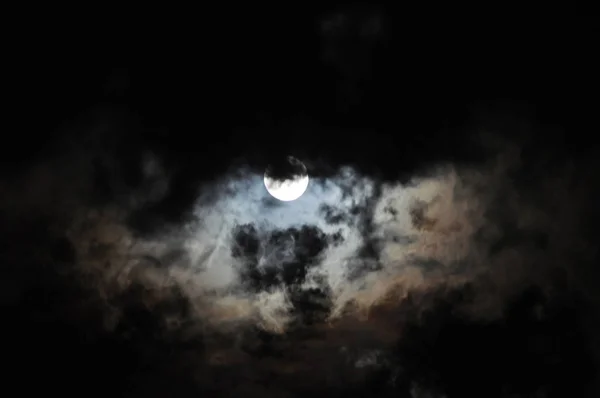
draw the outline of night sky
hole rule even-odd
[[[480,9],[449,7],[437,10],[386,4],[311,6],[207,6],[192,12],[88,10],[75,19],[29,18],[6,48],[5,112],[0,181],[0,301],[4,315],[1,344],[5,395],[55,394],[59,396],[138,397],[575,397],[600,397],[600,270],[597,265],[600,152],[597,142],[600,77],[595,54],[599,35],[593,19],[581,10],[508,9],[506,4]],[[306,193],[294,202],[281,202],[269,196],[263,184],[263,172],[289,155],[302,160],[311,179]]]

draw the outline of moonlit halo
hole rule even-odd
[[[305,193],[309,183],[309,178],[307,174],[300,177],[282,181],[275,180],[269,177],[265,173],[264,180],[264,184],[268,192],[274,197],[282,201],[292,201],[297,199]]]

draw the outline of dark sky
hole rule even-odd
[[[504,397],[593,397],[600,391],[600,353],[596,253],[597,150],[599,67],[594,55],[599,33],[585,12],[496,8],[419,10],[387,5],[351,6],[258,8],[182,11],[169,19],[159,11],[128,15],[117,11],[88,12],[76,23],[30,20],[27,34],[15,34],[6,53],[5,92],[7,100],[2,157],[1,192],[2,278],[4,388],[27,394],[37,391],[65,396],[160,397],[217,396]],[[80,257],[81,239],[72,233],[82,207],[89,214],[128,208],[129,193],[145,187],[142,165],[146,152],[158,159],[169,184],[159,199],[128,213],[123,222],[126,233],[139,239],[161,239],[188,222],[200,196],[208,203],[218,203],[221,194],[206,187],[225,181],[238,169],[260,174],[278,155],[293,155],[305,161],[313,178],[333,179],[343,165],[380,184],[411,184],[416,176],[433,175],[441,164],[455,166],[464,182],[483,169],[475,185],[489,198],[484,220],[468,242],[490,241],[484,256],[471,252],[474,270],[430,271],[437,263],[420,263],[426,282],[369,308],[366,318],[346,314],[332,325],[326,321],[334,300],[325,284],[305,291],[298,286],[310,270],[320,267],[321,255],[340,238],[307,221],[272,232],[267,240],[258,225],[238,225],[231,233],[239,249],[231,255],[244,261],[239,289],[254,295],[275,287],[289,294],[292,305],[290,327],[280,334],[243,322],[232,331],[196,315],[190,295],[174,287],[164,299],[148,283],[134,282],[112,295],[101,289],[97,277]],[[276,248],[295,241],[294,259],[280,271],[258,272],[258,248],[263,239]],[[363,237],[375,228],[369,202],[343,216],[325,208],[328,226],[356,216]],[[365,239],[355,258],[373,258],[374,269],[354,268],[352,279],[381,269],[380,243]],[[413,208],[412,226],[426,230],[437,223]],[[177,250],[155,261],[167,269]],[[510,166],[491,172],[492,158]],[[178,327],[164,326],[170,316],[180,320]],[[483,296],[499,311],[484,309]],[[119,316],[111,323],[111,310],[118,309]]]

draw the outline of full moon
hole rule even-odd
[[[266,171],[264,175],[264,184],[268,192],[275,198],[281,201],[292,201],[297,199],[305,193],[309,183],[309,179],[305,165],[300,161],[292,156],[288,156],[281,169],[277,170],[270,166]]]

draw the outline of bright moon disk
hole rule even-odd
[[[281,178],[275,179],[269,169],[265,172],[264,179],[264,183],[267,190],[272,196],[281,201],[292,201],[298,199],[306,190],[309,183],[309,179],[306,168],[298,159],[291,156],[287,158],[286,166],[292,171],[287,178]]]

